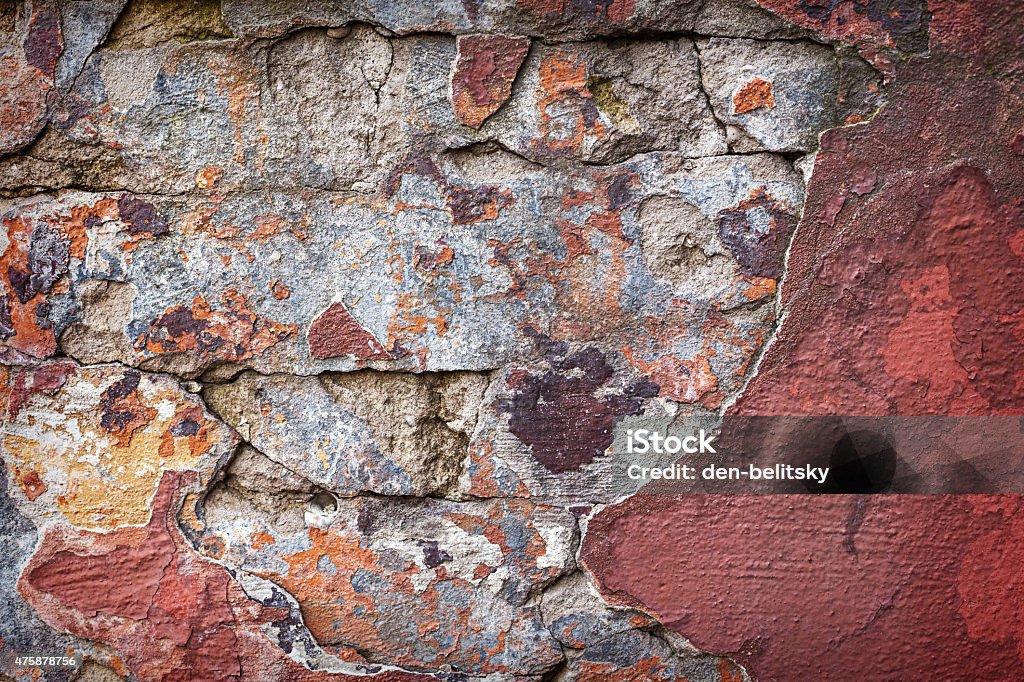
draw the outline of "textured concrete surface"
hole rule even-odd
[[[628,497],[613,480],[612,433],[630,420],[744,414],[1021,414],[1024,131],[1021,93],[1024,11],[999,1],[491,0],[298,2],[291,0],[0,1],[0,679],[70,681],[556,680],[563,681],[844,679],[1014,679],[1022,669],[1016,497]],[[79,670],[38,670],[15,664],[17,654],[77,654]]]

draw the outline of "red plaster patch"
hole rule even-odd
[[[844,680],[852,670],[865,682],[899,679],[963,679],[965,661],[970,661],[970,679],[1016,679],[1024,662],[1020,616],[1024,596],[1019,571],[1024,534],[1017,497],[985,497],[980,509],[969,496],[787,497],[639,496],[599,513],[589,524],[581,558],[596,577],[604,594],[617,602],[647,609],[702,649],[735,657],[757,680]],[[1003,512],[988,511],[997,499]]]
[[[356,321],[342,303],[333,303],[311,323],[308,335],[310,351],[314,358],[321,359],[343,356],[353,356],[358,360],[389,359],[391,356],[371,333]]]
[[[1024,258],[1016,242],[1024,214],[1024,175],[1004,132],[1024,127],[1024,114],[1011,93],[1024,83],[1015,65],[1020,49],[1009,47],[1024,21],[1024,5],[983,2],[931,7],[937,18],[930,57],[901,60],[887,92],[888,103],[869,123],[824,132],[808,191],[803,220],[790,249],[781,301],[788,314],[736,409],[745,414],[1020,414],[1024,403],[1024,350],[1021,345],[1024,304]],[[961,9],[1002,30],[980,40],[955,20]]]
[[[517,7],[559,27],[576,24],[587,26],[611,27],[624,25],[636,14],[636,0],[607,0],[600,2],[580,2],[576,0],[517,0]]]
[[[478,128],[508,100],[516,75],[527,54],[530,42],[528,38],[514,37],[499,35],[470,35],[457,38],[458,56],[451,83],[453,107],[457,118],[465,125]]]
[[[942,13],[934,0],[861,0],[850,2],[843,0],[757,0],[758,4],[795,23],[830,37],[861,47],[863,56],[883,70],[891,60],[886,53],[895,48],[906,53],[924,53],[929,48],[929,31],[933,11],[937,17]],[[968,3],[945,3],[950,4],[972,4]]]
[[[19,581],[18,590],[50,626],[111,646],[120,653],[126,668],[140,680],[159,682],[267,680],[277,682],[323,682],[330,680],[377,682],[411,682],[429,678],[409,673],[387,672],[367,677],[311,671],[291,660],[260,629],[288,616],[283,609],[262,606],[248,598],[223,567],[197,555],[178,530],[175,513],[194,474],[166,473],[154,498],[152,520],[146,527],[129,527],[101,534],[50,526]]]

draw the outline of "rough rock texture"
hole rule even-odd
[[[1022,10],[993,0],[792,1],[788,0],[352,0],[318,3],[289,0],[0,1],[0,679],[58,681],[561,680],[734,682],[753,679],[1013,679],[1020,667],[1017,498],[626,498],[614,481],[613,440],[633,420],[741,413],[1021,414],[1024,131],[1021,94]],[[17,654],[76,654],[81,670],[38,670],[15,663]]]
[[[240,433],[244,439],[280,465],[318,485],[343,494],[373,492],[385,495],[443,495],[451,491],[459,478],[488,378],[483,375],[464,372],[436,374],[389,373],[366,370],[307,378],[279,375],[267,378],[248,372],[229,384],[210,386],[203,394],[211,408]]]

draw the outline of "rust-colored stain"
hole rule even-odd
[[[40,477],[38,473],[32,470],[28,470],[14,469],[15,479],[29,501],[35,501],[47,491],[47,487]]]
[[[385,651],[399,665],[409,668],[429,667],[439,656],[457,663],[461,669],[478,673],[515,673],[523,663],[515,663],[506,650],[524,635],[516,627],[530,618],[532,609],[504,606],[479,593],[477,585],[499,570],[531,570],[541,577],[553,574],[537,562],[548,550],[545,539],[525,516],[535,504],[527,500],[500,501],[484,510],[464,511],[423,508],[423,514],[439,513],[442,522],[471,546],[487,546],[488,552],[459,558],[459,564],[442,541],[418,541],[416,562],[379,537],[389,516],[397,511],[390,503],[358,497],[352,510],[354,523],[328,529],[308,528],[308,549],[280,555],[286,567],[271,567],[258,573],[286,589],[301,605],[303,620],[320,644],[344,661],[365,665],[374,653]],[[479,627],[461,637],[449,637],[448,622],[477,622],[472,612],[489,604],[511,620],[511,628],[486,645],[467,645],[460,640],[474,640],[478,635],[491,640]],[[550,644],[523,641],[546,659],[556,655]],[[407,634],[399,639],[387,634],[397,628]]]
[[[748,82],[733,95],[733,113],[738,115],[748,113],[757,109],[764,108],[770,109],[775,107],[775,102],[771,82],[761,77],[756,77]]]

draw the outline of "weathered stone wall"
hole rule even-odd
[[[1014,498],[764,499],[619,499],[607,454],[614,427],[627,417],[724,413],[1021,414],[1022,273],[1022,10],[995,2],[672,0],[249,1],[243,0],[0,1],[0,638],[0,677],[38,679],[13,663],[14,654],[75,651],[89,663],[77,672],[45,672],[47,680],[743,680],[910,678],[1014,678],[1020,641],[1018,589],[1004,586],[1022,542]],[[917,528],[941,518],[940,538]]]

